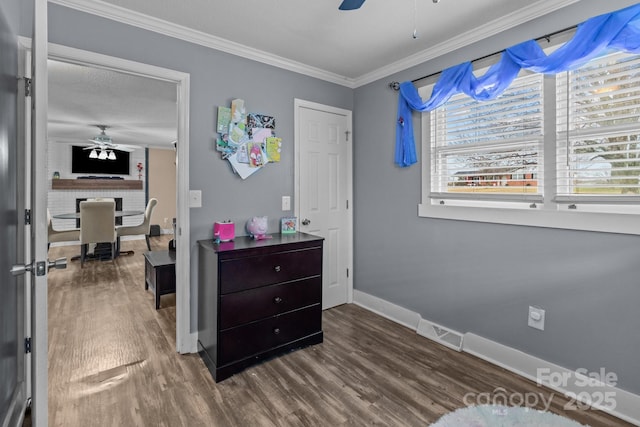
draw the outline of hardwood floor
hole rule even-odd
[[[508,393],[544,395],[546,400],[551,392],[531,382],[467,354],[455,352],[419,336],[414,332],[354,305],[345,305],[323,313],[324,343],[293,352],[251,368],[218,384],[214,382],[198,355],[175,354],[175,296],[162,296],[160,309],[155,311],[152,293],[144,290],[144,240],[123,242],[123,249],[135,249],[135,255],[121,257],[114,261],[91,261],[81,270],[78,262],[70,262],[69,268],[51,272],[49,278],[49,419],[51,426],[342,426],[353,425],[426,426],[452,410],[465,406],[464,397],[470,393],[492,393],[501,387]],[[563,411],[564,399],[554,395],[552,411],[592,426],[624,426],[629,424],[593,410]],[[73,255],[80,250],[76,246],[51,248],[50,258]],[[152,249],[165,249],[168,237],[152,238]]]

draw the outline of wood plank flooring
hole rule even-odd
[[[345,305],[323,313],[324,343],[296,351],[253,367],[218,384],[214,382],[198,355],[175,354],[175,296],[169,295],[161,297],[161,308],[155,311],[152,292],[144,290],[144,240],[123,242],[123,249],[134,249],[135,255],[121,257],[114,261],[91,261],[82,270],[77,262],[71,262],[66,270],[51,271],[49,280],[49,426],[348,426],[371,425],[394,426],[427,426],[448,412],[466,406],[463,399],[467,393],[491,393],[501,387],[508,393],[535,393],[550,397],[550,391],[468,354],[455,352],[419,336],[414,332],[354,305]],[[564,399],[554,395],[552,411],[595,427],[631,425],[594,410],[563,411]],[[51,248],[49,258],[73,255],[80,250],[77,246]],[[168,237],[152,238],[152,249],[164,250]]]

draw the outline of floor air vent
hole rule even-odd
[[[420,335],[430,339],[455,350],[461,351],[463,346],[463,335],[460,333],[440,326],[434,323],[421,319],[418,325],[417,332]]]

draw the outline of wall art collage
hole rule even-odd
[[[218,106],[216,150],[220,152],[223,159],[228,160],[234,171],[243,179],[247,178],[270,162],[280,162],[282,139],[275,135],[275,118],[267,115],[246,112],[244,100],[240,99],[233,99],[230,107]]]

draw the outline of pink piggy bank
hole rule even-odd
[[[251,237],[255,240],[261,240],[270,238],[272,236],[267,236],[268,219],[265,215],[260,217],[253,217],[247,221],[246,227],[247,231]]]

